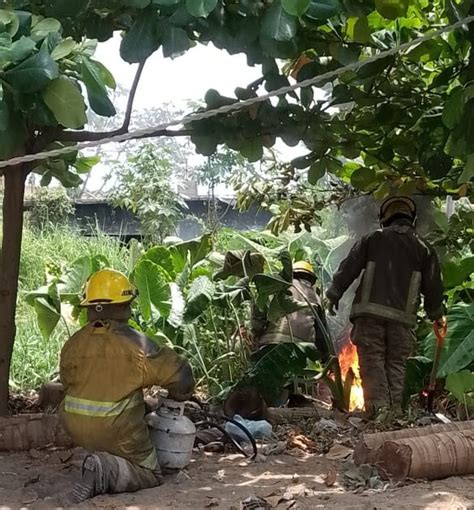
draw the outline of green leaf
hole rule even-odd
[[[452,306],[449,311],[447,316],[449,325],[444,347],[441,357],[438,375],[440,377],[446,377],[448,374],[458,372],[471,365],[474,358],[474,303],[466,304],[463,303]],[[433,360],[434,348],[436,341],[434,333],[430,333],[425,340],[425,355]]]
[[[43,337],[47,340],[51,335],[59,321],[61,317],[60,313],[50,301],[44,298],[37,298],[34,302],[34,307],[37,315],[38,325]]]
[[[312,0],[282,0],[281,2],[284,10],[289,14],[293,16],[301,17],[308,9]]]
[[[8,119],[8,127],[1,133],[0,140],[0,159],[7,159],[15,154],[24,143],[28,136],[23,117],[16,112],[11,111],[10,107],[7,104],[8,111],[8,115],[5,111],[3,114],[3,120]],[[2,105],[2,109],[6,108]],[[5,105],[4,101],[2,104]]]
[[[375,5],[378,12],[384,17],[388,19],[394,20],[400,17],[405,17],[407,13],[409,5],[409,0],[375,0]]]
[[[78,44],[70,37],[61,41],[54,49],[51,53],[52,60],[58,61],[64,58],[69,56],[74,50]]]
[[[363,191],[367,190],[377,183],[377,176],[375,170],[372,168],[362,167],[354,171],[351,176],[351,184],[356,188]]]
[[[215,286],[209,278],[205,276],[201,276],[194,280],[188,293],[186,309],[185,308],[184,319],[187,322],[191,322],[197,318],[208,308],[212,301],[215,291]]]
[[[142,260],[135,268],[133,274],[133,281],[139,292],[138,301],[139,306],[145,320],[151,320],[158,312],[161,317],[168,317],[171,309],[171,291],[170,286],[161,268],[149,260]]]
[[[353,41],[361,43],[367,43],[371,41],[371,33],[367,17],[350,17],[347,22],[346,28],[347,34]]]
[[[467,183],[473,179],[474,179],[474,154],[470,154],[467,158],[467,160],[463,171],[458,180],[458,184]]]
[[[462,372],[449,374],[446,380],[446,388],[460,403],[469,407],[474,406],[474,373],[467,370],[460,371]]]
[[[31,34],[31,38],[37,42],[38,42],[47,37],[51,33],[59,33],[61,30],[61,23],[57,19],[51,18],[45,18],[40,21],[32,27]]]
[[[134,7],[139,9],[143,9],[149,5],[151,0],[125,0],[124,4],[125,6]]]
[[[95,156],[83,157],[79,157],[75,159],[74,166],[78,174],[86,174],[90,172],[94,166],[96,166],[101,160],[100,154]]]
[[[28,58],[18,65],[5,73],[4,78],[7,82],[19,92],[26,93],[32,93],[42,90],[46,85],[59,76],[59,69],[57,64],[46,51],[43,50],[38,53]]]
[[[143,256],[143,258],[149,260],[162,267],[171,278],[175,278],[176,274],[174,266],[173,258],[169,249],[165,247],[161,246],[157,246],[148,250]]]
[[[160,41],[156,33],[158,18],[154,9],[149,8],[142,11],[135,21],[131,28],[125,35],[122,41],[120,51],[121,56],[127,63],[139,63],[144,61],[156,51],[160,45]]]
[[[47,15],[56,18],[63,18],[68,17],[72,18],[79,14],[89,1],[87,0],[46,0],[45,3],[46,11]]]
[[[221,270],[214,275],[215,280],[223,279],[224,280],[231,276],[236,276],[241,278],[246,277],[250,277],[263,272],[265,259],[260,253],[252,253],[248,250],[244,251],[230,251],[225,254],[223,265]]]
[[[17,14],[10,10],[0,10],[0,22],[3,26],[4,31],[6,29],[7,33],[13,38],[17,33],[20,25],[20,22]]]
[[[102,79],[100,69],[96,67],[95,63],[87,59],[83,59],[82,63],[81,72],[84,83],[86,86],[90,106],[96,114],[106,117],[111,117],[116,114],[116,110],[108,95],[105,84]]]
[[[189,257],[191,268],[206,257],[210,252],[212,248],[212,239],[209,234],[205,234],[200,238],[180,243],[175,244],[169,248],[173,258],[174,267],[177,272],[182,272],[187,263]]]
[[[267,11],[263,19],[261,28],[263,37],[264,36],[277,41],[290,41],[295,37],[297,29],[297,21],[295,17],[288,14],[282,7],[280,2],[276,0]]]
[[[8,129],[9,125],[10,118],[10,114],[8,106],[4,101],[0,101],[0,131],[4,131]]]
[[[186,0],[186,9],[192,16],[197,17],[201,17],[205,18],[217,7],[218,0]]]
[[[101,79],[105,86],[111,89],[115,90],[117,86],[115,78],[112,74],[102,63],[92,59],[88,59],[95,67],[98,71]]]
[[[152,0],[152,2],[154,5],[163,6],[170,6],[174,5],[179,4],[181,0]]]
[[[327,169],[326,161],[323,159],[317,161],[312,164],[308,172],[308,182],[312,185],[316,185],[319,180],[326,174],[326,167]]]
[[[331,18],[335,16],[341,12],[342,8],[341,4],[339,0],[311,0],[309,8],[305,14],[309,17],[315,19],[322,20],[326,20]]]
[[[163,40],[162,44],[163,48],[163,56],[166,58],[171,58],[173,59],[185,53],[191,46],[191,42],[186,32],[182,28],[171,26],[167,26],[164,31],[163,36]]]
[[[259,293],[264,296],[267,296],[282,292],[288,291],[291,285],[290,283],[286,281],[282,278],[278,276],[267,275],[263,274],[258,274],[254,276],[253,281],[255,284]]]
[[[245,141],[241,146],[239,151],[242,155],[244,157],[251,163],[259,161],[263,156],[263,147],[260,138],[256,137]]]
[[[21,62],[27,58],[36,51],[36,46],[34,42],[30,38],[22,36],[19,40],[14,42],[11,47],[10,52],[10,58],[11,62],[15,64]]]
[[[171,326],[177,328],[183,325],[184,314],[186,303],[183,295],[181,290],[177,284],[173,282],[170,283],[171,297],[171,308],[168,320]]]
[[[43,92],[43,99],[48,107],[53,113],[58,122],[66,128],[76,129],[80,129],[87,123],[86,108],[83,97],[79,89],[75,86],[73,82],[67,78],[62,77],[53,81]]]
[[[408,358],[406,366],[402,406],[405,409],[412,396],[418,394],[425,386],[425,381],[429,375],[432,367],[432,362],[429,358],[418,356],[419,357]]]
[[[465,88],[459,87],[452,91],[449,98],[444,107],[442,118],[444,125],[450,129],[454,129],[461,121],[465,112],[465,107],[467,102],[474,98],[474,85],[470,85]]]

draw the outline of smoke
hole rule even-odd
[[[341,214],[347,227],[348,239],[338,250],[336,257],[331,265],[336,268],[348,254],[353,245],[364,236],[380,228],[378,218],[381,202],[370,196],[362,196],[345,201],[337,214]],[[340,301],[337,316],[328,318],[330,330],[334,339],[340,338],[350,323],[349,316],[356,290],[360,282],[360,277],[348,290]],[[426,196],[413,197],[417,205],[418,211],[417,231],[423,238],[434,226],[434,206],[430,198]]]

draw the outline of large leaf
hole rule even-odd
[[[209,278],[205,276],[201,276],[194,280],[188,292],[187,303],[184,315],[184,320],[187,322],[191,322],[200,316],[208,308],[212,301],[215,291],[215,286]]]
[[[162,267],[171,278],[175,278],[176,274],[174,267],[173,258],[169,249],[165,247],[161,246],[157,246],[148,250],[143,256],[144,259],[147,259]]]
[[[21,62],[27,58],[36,51],[36,46],[34,42],[29,38],[22,36],[21,38],[13,43],[10,49],[10,58],[11,62],[15,64]]]
[[[407,361],[403,393],[402,406],[405,409],[410,400],[411,397],[419,393],[426,386],[425,381],[429,375],[432,367],[432,360],[422,356],[409,358]]]
[[[81,71],[83,80],[87,90],[89,103],[94,112],[101,116],[110,117],[114,116],[116,114],[116,110],[108,95],[105,83],[102,78],[100,69],[96,65],[95,63],[87,59],[83,59]]]
[[[76,87],[72,81],[65,77],[61,77],[51,82],[43,92],[42,96],[44,101],[48,107],[53,113],[58,122],[65,127],[73,129],[80,129],[87,123],[86,108],[85,102],[80,90]]]
[[[446,389],[462,404],[468,407],[474,407],[474,373],[467,370],[460,371],[462,372],[449,374],[446,380]]]
[[[448,313],[448,332],[440,362],[438,375],[445,378],[448,374],[457,372],[471,365],[474,359],[474,303],[468,304],[463,304],[454,305]],[[425,355],[433,360],[435,342],[435,338],[433,332],[425,339]]]
[[[139,295],[138,300],[140,310],[145,320],[150,320],[155,317],[157,311],[161,317],[168,318],[171,308],[171,291],[170,286],[162,269],[156,264],[148,260],[143,260],[135,267],[133,275],[133,281],[138,290]]]
[[[192,16],[197,17],[202,17],[206,18],[217,6],[218,0],[186,0],[186,9]]]
[[[385,18],[393,20],[402,17],[406,16],[409,5],[409,0],[375,0],[375,5],[378,12]]]
[[[291,285],[289,282],[278,276],[274,276],[262,274],[254,275],[253,281],[255,284],[259,293],[260,294],[266,296],[272,295],[277,293],[282,292],[288,291]]]
[[[282,6],[285,11],[289,14],[293,16],[297,16],[299,17],[303,15],[308,9],[312,0],[282,0]]]
[[[43,50],[38,53],[28,58],[21,63],[5,73],[4,78],[9,84],[19,92],[26,93],[33,93],[41,90],[53,80],[59,77],[59,70],[58,65],[50,56],[46,51]]]
[[[49,339],[51,335],[59,321],[61,317],[60,313],[50,302],[50,301],[44,298],[37,298],[34,302],[34,307],[37,315],[38,325],[40,330],[42,334],[45,339]]]
[[[136,63],[143,62],[157,50],[160,44],[160,41],[156,31],[157,29],[157,15],[154,9],[149,8],[144,10],[136,19],[130,30],[125,35],[121,44],[120,53],[123,59],[130,63]]]
[[[175,244],[169,248],[172,255],[176,272],[182,272],[187,263],[188,257],[191,268],[206,257],[210,252],[212,248],[212,239],[209,234],[205,234],[200,238]]]
[[[283,8],[279,0],[276,0],[267,11],[262,22],[262,35],[277,41],[290,41],[295,37],[297,29],[297,21],[295,17],[288,14]]]
[[[263,273],[265,258],[259,253],[252,253],[248,251],[237,251],[227,252],[224,259],[224,263],[222,269],[214,276],[214,280],[225,279],[231,276],[241,277],[251,277],[259,273]]]
[[[175,58],[185,53],[191,46],[191,42],[186,32],[181,28],[172,26],[168,26],[164,31],[163,36],[163,56],[166,58]]]
[[[310,5],[308,9],[305,14],[309,17],[316,19],[326,20],[335,16],[340,12],[342,8],[341,4],[339,0],[311,0]]]
[[[175,282],[170,283],[171,297],[171,308],[169,316],[168,321],[172,326],[177,328],[182,326],[183,322],[185,307],[186,303],[182,292],[180,288]]]

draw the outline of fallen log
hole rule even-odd
[[[73,447],[72,441],[60,423],[58,415],[52,414],[26,414],[9,417],[0,417],[0,451],[26,451],[33,449],[44,448],[48,446],[65,447]]]
[[[474,430],[467,430],[463,431],[453,431],[416,437],[401,439],[394,441],[387,441],[378,449],[376,457],[376,465],[381,471],[384,477],[398,480],[402,480],[407,478],[435,480],[455,476],[474,474]]]
[[[369,434],[364,434],[354,449],[353,460],[357,465],[366,464],[374,464],[377,451],[386,441],[396,441],[400,439],[404,439],[418,437],[445,432],[455,431],[474,430],[474,421],[461,422],[423,427],[412,428],[394,431]]]
[[[268,410],[271,424],[293,423],[297,423],[301,420],[314,418],[313,419],[317,420],[321,419],[321,416],[326,417],[330,417],[330,411],[321,408],[313,404],[313,405],[307,407],[287,408],[269,408]]]

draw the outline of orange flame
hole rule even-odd
[[[360,375],[359,360],[357,350],[354,344],[353,344],[350,339],[342,349],[338,357],[341,371],[342,378],[345,380],[350,370],[352,370],[354,377],[351,390],[349,411],[360,410],[364,409],[364,401],[362,383]]]

